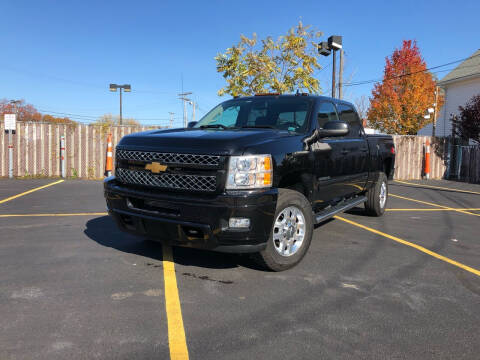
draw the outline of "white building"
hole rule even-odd
[[[444,89],[445,93],[445,101],[444,105],[439,111],[437,115],[436,131],[435,132],[436,136],[444,137],[451,135],[452,128],[450,119],[452,114],[459,114],[458,107],[463,106],[475,95],[480,94],[480,49],[449,73],[444,78],[439,81],[438,85]],[[418,131],[418,135],[423,135],[432,136],[432,123]]]

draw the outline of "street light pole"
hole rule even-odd
[[[333,60],[332,73],[332,83],[331,94],[332,98],[336,98],[336,51],[341,49],[340,60],[340,71],[341,73],[339,77],[340,86],[342,85],[343,79],[343,57],[342,36],[333,35],[328,38],[328,42],[320,42],[318,45],[318,50],[319,54],[325,56],[329,56],[333,52],[332,56]],[[339,92],[339,97],[342,98],[342,91],[340,87]]]
[[[126,92],[130,92],[131,90],[131,85],[129,84],[120,85],[114,84],[110,84],[109,86],[109,90],[113,92],[116,92],[118,88],[119,89],[120,103],[120,107],[119,124],[121,125],[123,124],[122,113],[122,90],[124,90]]]
[[[332,89],[331,93],[332,98],[335,98],[336,96],[336,51],[337,50],[333,49],[333,53],[332,55],[333,59],[332,74]]]

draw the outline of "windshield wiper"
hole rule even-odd
[[[207,124],[209,125],[204,125],[200,126],[200,129],[211,128],[218,128],[227,129],[227,126],[226,126],[222,124]]]
[[[241,126],[241,128],[264,128],[275,129],[275,127],[270,125],[244,125],[246,126]]]

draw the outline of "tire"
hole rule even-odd
[[[291,268],[300,262],[305,255],[311,243],[314,228],[312,208],[308,200],[300,192],[288,189],[279,189],[275,214],[271,232],[266,247],[263,251],[252,255],[253,259],[260,265],[265,268],[274,271],[282,271]]]
[[[388,182],[386,174],[383,172],[381,172],[378,177],[377,181],[373,187],[366,193],[367,199],[365,203],[365,208],[367,215],[379,217],[383,215],[385,211],[387,205],[388,199]]]

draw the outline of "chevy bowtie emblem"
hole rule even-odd
[[[167,168],[167,166],[159,163],[157,162],[151,162],[153,163],[147,164],[145,165],[145,169],[157,174],[161,172],[164,172]]]

